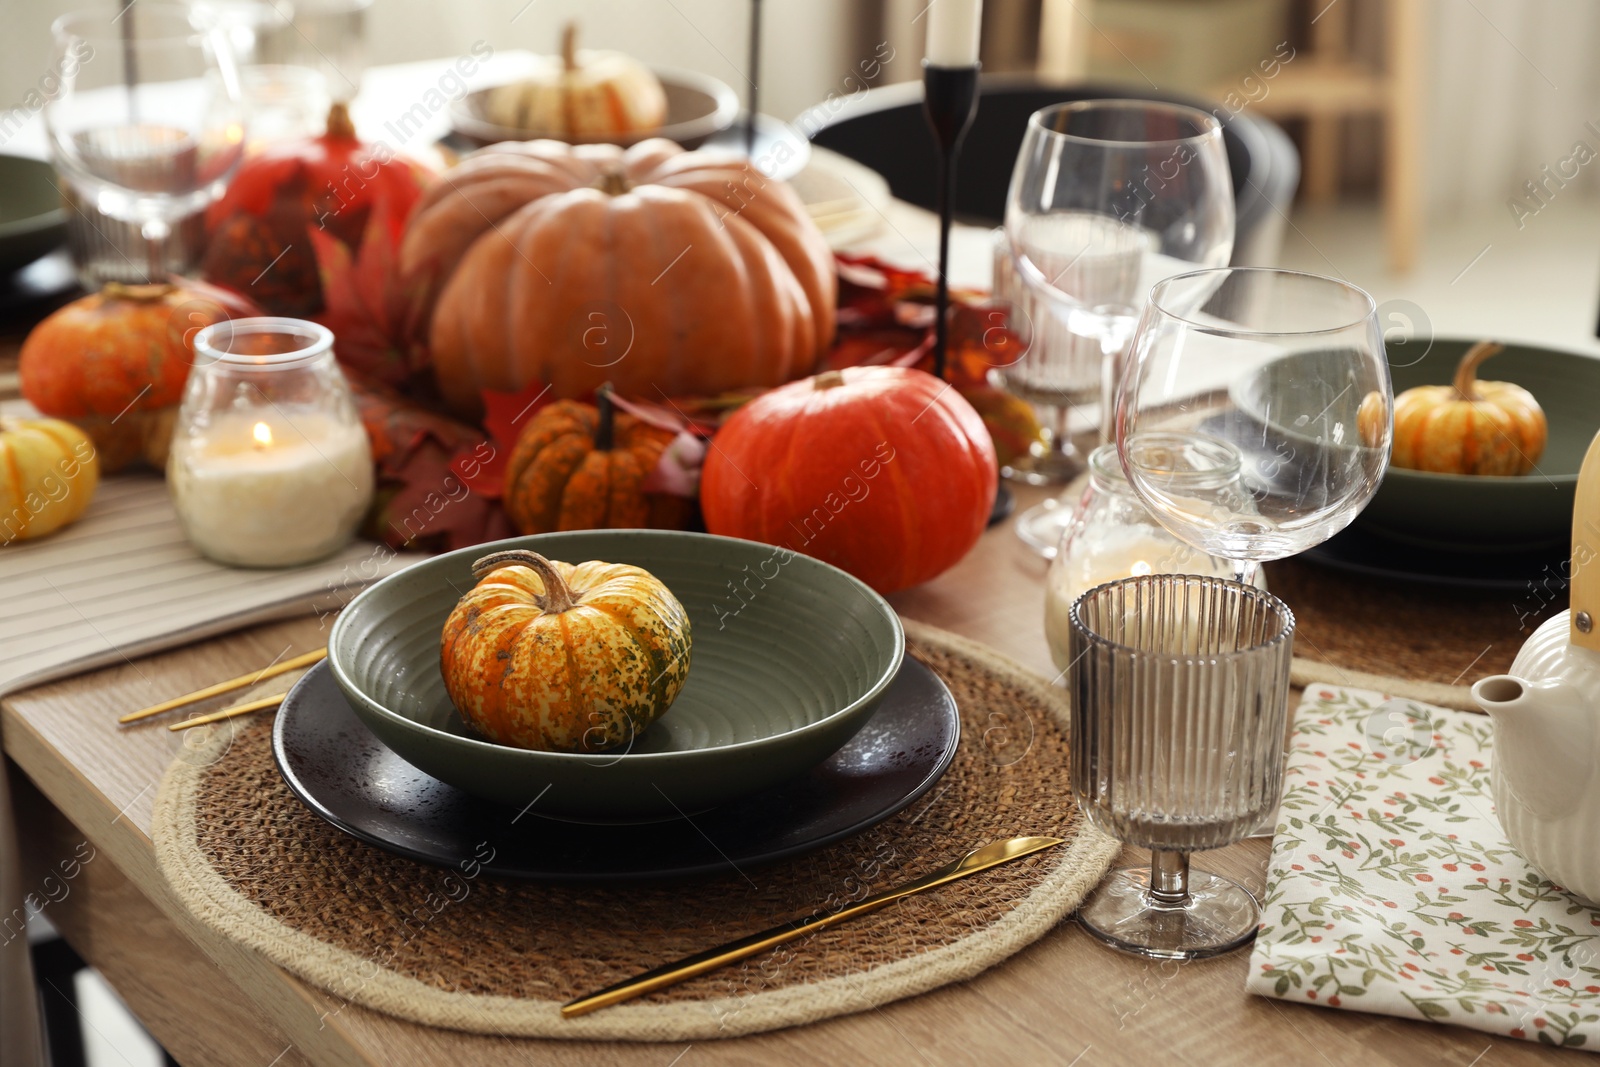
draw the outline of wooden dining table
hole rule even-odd
[[[1288,1003],[1245,993],[1248,950],[1207,961],[1159,963],[1113,952],[1068,920],[1010,959],[971,980],[878,1008],[797,1028],[725,1040],[670,1044],[508,1039],[425,1027],[341,1002],[196,921],[171,894],[156,864],[150,833],[156,785],[184,739],[159,721],[128,728],[115,723],[121,713],[262,666],[286,648],[305,652],[326,642],[325,622],[308,618],[265,625],[14,694],[0,704],[0,726],[19,827],[25,887],[38,887],[68,859],[92,855],[43,911],[79,954],[102,973],[153,1035],[183,1064],[283,1067],[290,1064],[609,1065],[636,1067],[707,1064],[1079,1064],[1288,1064],[1496,1067],[1546,1062],[1564,1053],[1467,1029]],[[1041,628],[1045,565],[1003,524],[990,529],[964,561],[934,581],[890,598],[901,615],[986,643],[1046,677],[1057,676]],[[1253,839],[1198,857],[1197,863],[1262,888],[1269,842]],[[1126,848],[1120,863],[1142,864],[1146,854]],[[1022,489],[1018,505],[1036,503],[1043,491]]]

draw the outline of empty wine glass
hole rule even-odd
[[[1211,576],[1154,574],[1111,582],[1084,593],[1072,607],[1069,626],[1073,748],[1072,789],[1089,823],[1122,841],[1152,850],[1151,869],[1126,868],[1111,872],[1079,910],[1080,924],[1114,947],[1152,957],[1189,958],[1222,954],[1255,937],[1260,908],[1249,890],[1217,874],[1189,869],[1189,852],[1220,847],[1243,839],[1280,802],[1294,617],[1280,599],[1254,588]]]
[[[54,162],[76,200],[113,219],[137,226],[145,244],[147,276],[153,281],[167,274],[164,245],[176,225],[202,210],[223,191],[242,158],[245,135],[240,86],[227,34],[202,10],[184,5],[141,2],[99,12],[64,15],[52,25],[62,88],[44,107]]]
[[[1035,482],[1077,474],[1084,466],[1066,439],[1064,412],[1099,396],[1102,444],[1109,439],[1108,420],[1118,368],[1149,290],[1157,280],[1197,266],[1219,266],[1228,262],[1235,236],[1234,194],[1219,122],[1205,112],[1175,104],[1129,100],[1087,100],[1047,107],[1031,116],[1008,194],[1005,229],[1015,273],[1037,298],[1036,345],[1027,358],[996,376],[1001,387],[1027,400],[1056,409],[1059,448],[1041,458]],[[1018,526],[1030,544],[1054,545],[1070,516],[1070,508],[1051,501],[1019,516]]]
[[[1392,388],[1381,330],[1371,296],[1349,283],[1314,275],[1266,268],[1229,268],[1183,274],[1155,284],[1131,349],[1116,402],[1116,438],[1125,476],[1156,519],[1179,539],[1214,556],[1235,561],[1235,578],[1250,582],[1260,561],[1283,558],[1319,544],[1349,524],[1371,498],[1387,468],[1392,431]],[[1232,482],[1195,476],[1225,467],[1240,472]]]

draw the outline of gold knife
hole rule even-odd
[[[973,850],[948,865],[899,886],[868,897],[838,911],[818,913],[798,921],[786,923],[654,969],[568,1003],[561,1008],[562,1016],[572,1018],[663,989],[860,915],[875,911],[899,900],[1064,843],[1062,838],[1026,836],[998,841]]]

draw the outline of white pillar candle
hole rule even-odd
[[[941,67],[970,67],[979,63],[982,0],[932,0],[928,13],[927,37],[925,55],[929,65]]]
[[[325,557],[349,542],[373,495],[374,475],[369,442],[361,424],[337,420],[322,412],[284,413],[270,408],[221,412],[193,435],[176,435],[168,467],[169,488],[189,540],[204,554],[220,563],[257,567],[293,566]]]

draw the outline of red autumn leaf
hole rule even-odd
[[[308,229],[316,256],[326,307],[316,319],[333,331],[337,340],[336,353],[341,363],[374,381],[396,389],[427,392],[432,386],[423,348],[413,344],[408,329],[408,311],[417,295],[402,284],[396,268],[397,249],[404,226],[380,203],[370,214],[358,250],[353,254],[349,245],[325,230]]]

